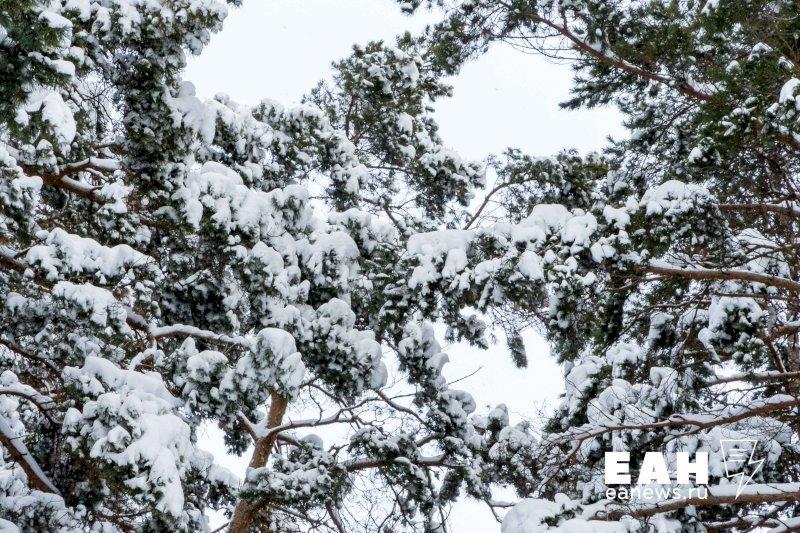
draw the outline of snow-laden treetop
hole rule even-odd
[[[181,75],[187,53],[197,54],[221,26],[229,6],[214,0],[25,0],[0,3],[0,443],[0,527],[10,531],[205,531],[214,508],[229,514],[229,531],[446,531],[449,504],[462,494],[486,503],[509,533],[597,531],[713,531],[785,526],[799,502],[800,292],[798,249],[798,12],[789,2],[547,2],[476,0],[454,3],[424,36],[358,46],[294,109],[267,100],[249,108],[222,95],[202,101]],[[442,79],[500,39],[576,62],[573,108],[613,103],[626,114],[631,136],[598,154],[534,158],[513,150],[491,160],[498,178],[484,189],[484,165],[460,159],[439,137],[430,103],[451,93]],[[492,332],[502,332],[517,364],[528,361],[520,333],[533,326],[546,335],[566,374],[564,401],[541,423],[510,423],[506,405],[478,414],[474,398],[448,384],[441,372],[448,359],[434,335],[434,321],[446,323],[446,338],[486,347]],[[696,498],[697,482],[669,482],[677,497],[648,499],[610,497],[603,469],[605,452],[629,452],[633,474],[649,451],[663,452],[672,473],[681,452],[709,454],[708,496]],[[250,453],[249,469],[235,477],[197,445],[205,423],[222,427],[231,453]],[[721,440],[755,439],[759,470],[727,469]],[[512,486],[522,500],[503,503],[492,496],[497,485]]]

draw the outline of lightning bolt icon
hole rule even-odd
[[[755,453],[757,441],[754,439],[722,439],[721,442],[726,473],[726,477],[731,478],[738,478],[738,485],[735,498],[738,499],[744,489],[761,469],[765,460],[761,459],[757,460],[753,457]],[[745,463],[753,467],[749,476],[743,471],[732,473],[733,465],[741,465]]]

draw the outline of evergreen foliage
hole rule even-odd
[[[503,533],[554,531],[725,531],[796,527],[800,487],[800,307],[797,151],[800,146],[797,6],[789,2],[651,2],[472,0],[445,5],[443,20],[422,35],[360,45],[294,109],[269,101],[246,107],[223,95],[202,101],[181,75],[188,54],[198,54],[224,21],[229,5],[220,0],[0,0],[0,445],[0,529],[11,531],[207,531],[211,509],[229,514],[229,531],[445,531],[449,503],[464,495],[484,502],[503,519]],[[541,160],[512,149],[491,161],[498,179],[484,187],[484,165],[459,158],[440,138],[430,104],[451,94],[445,79],[500,40],[574,62],[575,84],[566,108],[617,105],[632,135],[599,154],[562,153]],[[479,414],[471,395],[450,386],[441,374],[447,358],[434,334],[434,322],[447,324],[446,339],[486,347],[492,330],[504,332],[514,363],[527,364],[521,333],[532,326],[544,332],[566,374],[564,400],[544,424],[511,424],[504,404]],[[605,451],[630,451],[634,476],[646,451],[664,451],[674,472],[678,452],[709,452],[709,498],[691,498],[692,483],[675,486],[682,497],[662,500],[608,500],[602,467]],[[230,452],[252,454],[241,480],[217,464],[198,442],[206,423],[222,428]],[[721,439],[755,439],[759,469],[726,472]],[[522,499],[514,505],[492,497],[497,485],[514,487]],[[739,495],[736,473],[752,478]],[[335,428],[330,444],[313,433]],[[421,8],[418,2],[400,2],[406,12]]]

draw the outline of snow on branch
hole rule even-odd
[[[54,406],[53,399],[41,394],[31,387],[22,386],[18,383],[16,387],[0,387],[0,395],[7,395],[14,396],[25,399],[35,405],[48,420],[52,423],[58,422],[53,417],[51,412]]]
[[[705,413],[675,414],[664,420],[647,423],[606,425],[578,427],[564,433],[557,435],[556,440],[567,440],[573,443],[577,448],[577,443],[615,431],[641,430],[690,426],[696,431],[729,424],[753,417],[793,408],[800,406],[800,398],[796,398],[786,395],[776,395],[769,398],[755,400],[745,407],[734,407],[718,413]]]
[[[745,382],[757,382],[800,379],[800,371],[787,372],[775,371],[766,371],[768,372],[744,373],[738,373],[727,376],[721,376],[707,382],[708,385],[716,385],[740,381]]]
[[[667,262],[652,260],[646,268],[647,271],[664,276],[680,277],[697,280],[732,280],[747,281],[785,289],[794,292],[800,292],[800,282],[785,278],[750,271],[735,269],[715,269],[678,267]]]
[[[32,486],[38,490],[55,494],[60,494],[58,490],[31,455],[21,436],[17,435],[10,426],[4,417],[0,415],[0,442],[7,450],[15,462],[17,462],[26,474]]]
[[[770,484],[753,484],[743,488],[737,497],[737,484],[713,486],[708,487],[708,497],[685,497],[667,500],[641,507],[615,505],[611,509],[607,507],[604,513],[607,518],[618,519],[627,516],[643,518],[666,512],[678,510],[690,506],[706,506],[740,504],[759,504],[773,502],[789,502],[800,501],[800,483],[772,483]]]
[[[199,338],[210,341],[214,341],[246,348],[252,347],[252,341],[242,336],[231,336],[223,334],[219,334],[189,325],[177,324],[167,326],[153,327],[148,328],[148,336],[153,339],[176,336],[189,336]]]

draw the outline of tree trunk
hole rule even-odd
[[[257,515],[263,504],[246,500],[240,498],[236,506],[227,533],[248,533]],[[256,440],[254,451],[248,468],[259,468],[265,466],[277,438],[277,433],[267,437],[263,437]],[[281,424],[288,405],[288,399],[271,392],[271,402],[268,415],[268,428],[274,428]],[[269,524],[264,524],[262,529],[265,533],[269,532]]]

